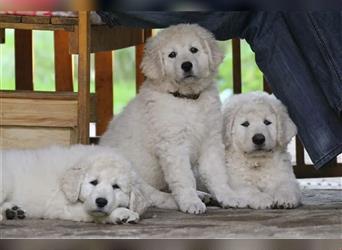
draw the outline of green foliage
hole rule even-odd
[[[33,31],[33,41],[34,89],[40,91],[55,91],[54,62],[53,37],[53,33],[49,31]],[[116,114],[121,110],[135,94],[135,60],[134,47],[115,51],[114,72],[114,110]],[[7,90],[15,90],[14,56],[14,34],[13,30],[6,30],[6,43],[0,45],[0,89]],[[261,89],[262,83],[262,75],[255,63],[254,54],[246,42],[242,40],[241,45],[242,79],[242,88],[243,92]],[[217,80],[221,91],[228,88],[232,88],[232,56],[231,41],[226,41],[219,44],[226,53],[225,58],[219,69]],[[74,80],[74,86],[76,92],[77,90],[77,56],[73,56]],[[91,72],[91,92],[95,92],[94,81],[94,67],[93,63],[94,59],[92,54],[91,59],[92,63]]]

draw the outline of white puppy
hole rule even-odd
[[[211,33],[197,25],[182,24],[167,28],[148,40],[141,67],[146,79],[140,92],[134,100],[130,102],[123,112],[113,119],[108,129],[101,139],[99,144],[113,147],[132,161],[140,175],[151,185],[161,190],[169,187],[177,202],[181,211],[191,213],[203,213],[206,209],[205,205],[199,198],[196,192],[196,183],[192,168],[198,166],[199,175],[209,191],[223,207],[234,206],[245,206],[244,202],[235,196],[228,185],[224,164],[224,148],[222,140],[222,124],[221,105],[217,88],[213,81],[218,67],[223,57],[216,41]]]
[[[21,219],[25,218],[24,210],[29,218],[58,219],[89,222],[95,221],[105,223],[133,223],[138,221],[140,215],[148,206],[156,206],[164,208],[177,209],[177,205],[171,195],[158,191],[147,184],[134,173],[129,162],[111,149],[101,147],[76,145],[69,148],[55,146],[45,149],[29,150],[6,150],[1,152],[2,157],[0,187],[0,194],[1,218],[16,219]]]
[[[287,146],[291,139],[296,133],[296,127],[290,118],[284,105],[272,95],[262,92],[253,92],[246,94],[240,94],[232,97],[223,105],[224,127],[224,140],[226,148],[226,166],[228,173],[230,184],[245,198],[249,201],[249,205],[253,208],[267,208],[271,207],[286,208],[294,208],[300,204],[301,196],[299,185],[295,178],[291,162],[291,157],[287,151]]]

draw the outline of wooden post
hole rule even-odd
[[[72,64],[72,58],[69,52],[69,45],[68,47],[69,42],[68,37],[69,33],[64,31],[54,31],[54,41],[55,63],[55,79],[56,91],[73,91],[73,85]]]
[[[241,58],[240,39],[238,38],[233,38],[232,41],[233,61],[233,90],[234,94],[239,93],[241,93]]]
[[[78,43],[79,58],[78,69],[78,115],[79,137],[79,143],[85,144],[89,144],[89,133],[90,111],[90,28],[89,11],[79,11]]]
[[[102,135],[105,131],[109,123],[113,116],[113,69],[112,50],[107,52],[99,52],[95,54],[95,74],[96,96],[96,135],[98,136]]]
[[[15,74],[16,90],[33,90],[33,72],[32,51],[32,30],[22,30],[16,29],[15,32]]]
[[[135,48],[136,67],[136,93],[138,93],[140,88],[143,83],[145,78],[142,72],[141,71],[140,66],[142,61],[144,49],[144,44],[138,44]],[[145,43],[148,38],[152,36],[152,29],[144,29],[143,31],[142,29],[142,34],[144,43]]]
[[[305,163],[304,148],[298,136],[296,136],[296,167],[301,167],[299,168],[305,167]]]

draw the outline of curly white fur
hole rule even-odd
[[[218,66],[222,60],[223,56],[212,34],[198,25],[182,24],[167,28],[148,40],[142,64],[142,69],[147,79],[136,98],[130,102],[123,112],[113,119],[108,129],[101,139],[99,144],[113,147],[130,159],[141,176],[150,184],[159,189],[169,188],[177,201],[181,211],[192,213],[203,213],[206,208],[196,193],[196,183],[192,168],[197,166],[201,178],[211,194],[225,207],[232,206],[245,206],[244,201],[234,195],[228,185],[224,165],[224,147],[222,141],[222,124],[221,105],[217,88],[213,81]],[[183,95],[200,94],[197,100],[175,97],[172,93],[177,92]],[[190,62],[192,66],[191,72],[185,72],[182,67],[183,62]]]
[[[287,146],[291,139],[296,133],[296,127],[289,117],[285,106],[272,95],[262,92],[252,92],[247,94],[242,94],[234,96],[227,101],[223,106],[224,126],[224,140],[226,148],[226,166],[228,173],[230,183],[242,196],[248,200],[249,204],[252,208],[268,208],[272,207],[285,208],[293,208],[299,206],[301,199],[301,194],[300,189],[293,172],[291,161],[291,157],[287,151]],[[253,138],[256,134],[263,135],[265,141],[259,145],[253,142]]]
[[[30,150],[9,150],[1,151],[2,159],[0,179],[0,197],[1,219],[6,218],[5,211],[15,205],[20,207],[25,211],[28,218],[58,219],[89,222],[95,221],[105,223],[136,222],[147,207],[156,206],[163,208],[178,209],[172,195],[158,191],[147,184],[136,175],[129,162],[110,148],[80,145],[74,145],[69,148],[56,146],[44,149]],[[108,201],[103,207],[99,207],[96,201],[99,197]]]

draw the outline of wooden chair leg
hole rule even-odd
[[[78,31],[79,53],[78,76],[78,113],[79,139],[79,143],[85,144],[89,144],[89,133],[90,111],[90,28],[89,11],[79,11],[79,26]]]
[[[95,74],[96,96],[96,135],[101,136],[105,131],[109,123],[113,116],[113,69],[112,50],[107,52],[99,52],[95,54]]]
[[[65,31],[54,31],[54,41],[55,63],[55,79],[56,91],[73,91],[73,86],[72,65],[72,57],[69,53],[69,43],[68,39],[69,33]]]
[[[33,74],[32,53],[32,30],[22,30],[16,29],[15,32],[15,74],[16,90],[33,90]]]
[[[138,93],[141,86],[145,79],[143,74],[141,71],[140,66],[142,61],[144,49],[144,44],[140,44],[135,47],[135,51],[136,67],[136,93]],[[142,34],[144,42],[146,42],[147,39],[152,36],[152,29],[144,29],[143,31],[142,29]]]

